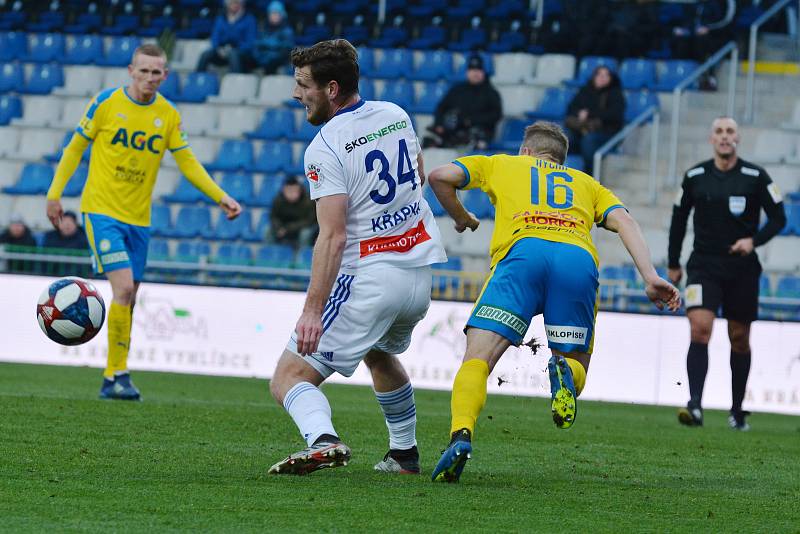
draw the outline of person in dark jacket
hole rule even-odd
[[[212,30],[211,41],[212,47],[204,52],[199,59],[197,70],[204,73],[210,64],[221,65],[227,65],[231,72],[242,72],[245,64],[252,61],[251,57],[252,49],[257,33],[257,26],[255,18],[245,11],[245,0],[225,0],[225,14],[217,16]]]
[[[294,176],[289,176],[284,182],[282,189],[275,198],[271,207],[270,218],[271,225],[267,237],[267,242],[291,245],[297,247],[311,246],[318,230],[315,206],[300,181]]]
[[[18,215],[14,215],[9,222],[9,226],[0,236],[0,244],[36,247],[36,242],[31,231],[22,217]]]
[[[431,135],[425,138],[424,143],[425,147],[451,147],[463,145],[472,145],[475,149],[484,150],[494,136],[496,126],[502,115],[502,105],[500,95],[490,82],[485,72],[483,60],[480,56],[474,55],[467,61],[466,80],[451,87],[437,106],[433,125],[429,129]]]
[[[268,19],[266,28],[256,41],[253,47],[253,58],[256,65],[264,70],[264,74],[273,74],[283,65],[288,63],[291,50],[294,46],[294,33],[288,22],[285,8],[282,2],[274,0],[268,5]]]
[[[58,228],[47,232],[44,237],[43,247],[50,248],[74,249],[89,250],[89,245],[85,233],[78,223],[76,214],[71,211],[66,211],[62,216]]]
[[[593,171],[593,154],[599,148],[621,129],[624,122],[625,102],[619,78],[605,66],[599,66],[594,71],[589,81],[576,95],[569,104],[565,121],[570,139],[570,151],[582,154],[584,161],[584,171],[591,175]]]

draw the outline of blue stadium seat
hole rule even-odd
[[[248,245],[240,244],[225,243],[220,245],[214,258],[214,263],[228,265],[250,265],[252,262],[252,251]]]
[[[295,126],[295,117],[292,110],[284,108],[271,108],[266,110],[260,123],[254,131],[246,134],[246,138],[253,139],[276,140],[283,138],[287,138],[294,132]]]
[[[214,161],[206,166],[209,170],[232,171],[251,169],[253,162],[253,146],[249,141],[243,140],[234,140],[228,139],[223,142]]]
[[[109,66],[124,67],[130,64],[133,52],[141,43],[139,39],[135,37],[116,37],[112,39],[104,57],[98,60],[97,64],[103,66]]]
[[[63,31],[66,33],[79,34],[90,34],[97,33],[103,25],[103,16],[96,12],[90,12],[79,14],[74,23],[63,26]]]
[[[478,27],[472,27],[464,30],[461,33],[458,41],[449,43],[448,48],[454,51],[468,52],[473,50],[485,48],[488,40],[488,35],[485,29]]]
[[[14,195],[34,195],[46,193],[53,178],[54,170],[50,165],[37,163],[29,163],[24,166],[16,184],[3,188],[3,193]]]
[[[412,113],[416,113],[433,114],[438,104],[447,92],[450,86],[448,82],[441,81],[439,82],[431,82],[424,84],[420,93],[413,104],[410,105],[406,108]]]
[[[202,234],[204,238],[229,241],[241,239],[252,234],[252,225],[251,212],[245,209],[236,219],[228,220],[224,213],[220,213],[214,228],[208,228],[204,230]]]
[[[26,54],[27,48],[27,35],[22,32],[0,32],[0,62],[5,62],[20,59]]]
[[[359,82],[359,91],[360,95],[363,100],[376,100],[376,95],[375,86],[372,80],[362,78]]]
[[[422,0],[414,3],[406,7],[406,13],[408,17],[419,19],[425,19],[430,18],[435,14],[444,15],[448,7],[448,0]]]
[[[486,0],[457,0],[457,2],[447,10],[447,15],[449,19],[462,20],[478,15],[484,11],[486,6]]]
[[[357,24],[351,24],[342,28],[342,35],[346,37],[354,46],[361,46],[367,43],[370,37],[371,28],[361,23]],[[359,51],[359,64],[361,59],[361,55]]]
[[[655,86],[656,78],[656,65],[655,61],[647,59],[627,59],[622,62],[619,74],[622,85],[624,89],[632,90],[637,89],[649,89]]]
[[[287,268],[292,267],[294,263],[295,251],[291,246],[276,244],[270,244],[259,247],[256,256],[255,264],[264,267]]]
[[[567,167],[582,171],[584,170],[584,161],[582,156],[577,154],[568,154],[565,163]]]
[[[497,150],[508,151],[514,153],[519,149],[522,141],[525,128],[531,123],[529,121],[522,119],[511,118],[504,121],[500,134],[497,140],[490,145],[492,149]]]
[[[393,25],[381,28],[379,37],[369,40],[370,47],[389,49],[400,46],[407,42],[409,39],[409,33],[407,29],[398,25]]]
[[[249,235],[242,236],[244,240],[252,242],[263,242],[266,238],[270,223],[269,210],[262,212],[262,213]]]
[[[542,99],[535,110],[526,114],[533,120],[540,119],[556,121],[562,121],[566,115],[568,106],[575,94],[575,90],[566,88],[555,87],[551,87],[546,89]]]
[[[358,54],[360,75],[362,80],[366,77],[368,78],[373,76],[373,71],[375,67],[375,54],[373,49],[364,46],[360,46],[357,48]]]
[[[149,240],[148,249],[148,264],[151,260],[156,261],[166,261],[170,259],[169,242],[165,239],[157,238],[153,238]]]
[[[204,201],[206,197],[203,193],[188,181],[185,177],[181,176],[181,177],[175,189],[172,193],[163,196],[162,199],[167,202],[180,203],[195,203]]]
[[[489,18],[499,20],[507,20],[511,18],[522,18],[524,15],[528,5],[528,1],[523,3],[521,0],[505,0],[488,7],[484,13]]]
[[[671,91],[680,83],[690,75],[698,66],[697,62],[686,60],[672,60],[664,62],[662,69],[657,69],[657,82],[653,88],[657,91]],[[697,86],[693,83],[692,88]]]
[[[0,12],[0,31],[15,30],[22,30],[27,19],[27,13],[22,10],[22,2],[18,2],[12,5],[12,10],[3,12]],[[20,9],[15,9],[15,4],[20,6]]]
[[[152,19],[147,27],[141,28],[137,31],[138,35],[145,37],[157,37],[162,34],[166,30],[176,27],[178,23],[174,17],[164,15]]]
[[[423,190],[423,195],[430,208],[432,212],[435,217],[441,217],[448,216],[446,212],[439,202],[433,190],[430,186],[425,186]]]
[[[759,278],[759,296],[772,296],[771,282],[769,277],[763,274]]]
[[[44,158],[46,161],[53,162],[57,163],[61,158],[63,154],[63,149],[68,145],[72,138],[74,134],[74,130],[69,130],[71,131],[66,132],[62,141],[61,145],[59,149],[56,153],[45,155]],[[88,163],[90,157],[91,151],[91,142],[89,148],[85,150],[82,157],[82,161]]]
[[[613,72],[618,72],[618,63],[614,58],[605,56],[586,56],[580,61],[577,76],[572,80],[565,81],[566,85],[573,87],[580,87],[586,84],[589,80],[592,74],[597,67],[604,66],[608,68]]]
[[[494,219],[495,210],[487,194],[479,189],[473,189],[465,192],[464,201],[464,205],[466,209],[474,214],[478,219]]]
[[[313,125],[303,118],[299,122],[294,132],[290,136],[290,140],[297,141],[308,143],[313,140],[320,128],[320,126]]]
[[[397,80],[385,83],[384,87],[378,99],[380,100],[392,102],[405,109],[409,107],[414,101],[414,88],[411,82],[403,80]]]
[[[623,282],[627,285],[632,286],[636,283],[636,271],[634,267],[630,265],[623,265],[619,266],[609,265],[601,268],[600,275],[601,279],[617,281]]]
[[[138,29],[140,24],[139,17],[133,14],[120,14],[113,18],[113,24],[109,26],[104,26],[101,30],[102,33],[106,35],[120,36],[134,33]]]
[[[433,286],[438,289],[438,293],[444,293],[449,289],[456,290],[460,283],[460,279],[458,276],[436,275],[433,280]],[[461,271],[463,268],[461,258],[457,256],[450,256],[447,262],[432,265],[431,267],[436,271]]]
[[[201,103],[206,101],[209,96],[218,94],[219,88],[219,81],[217,75],[213,73],[201,72],[192,72],[187,76],[180,94],[175,100],[183,102]]]
[[[68,64],[78,64],[82,65],[95,63],[99,61],[103,58],[103,43],[102,38],[96,35],[83,35],[76,38],[73,44],[67,50],[65,55],[64,62]]]
[[[310,270],[312,262],[313,254],[313,247],[307,246],[299,249],[296,255],[296,258],[294,266],[295,268],[300,269]]]
[[[182,241],[178,243],[175,258],[175,260],[182,262],[193,263],[199,263],[200,259],[204,257],[207,258],[210,256],[210,244],[204,241]]]
[[[444,27],[436,25],[431,25],[423,28],[420,33],[418,38],[411,40],[408,44],[409,48],[421,50],[429,50],[444,47],[447,41],[447,31]]]
[[[331,5],[331,12],[335,15],[339,16],[354,15],[357,13],[365,11],[368,7],[370,0],[341,0]]]
[[[487,51],[493,53],[506,53],[524,51],[528,42],[528,37],[524,34],[518,21],[514,21],[515,23],[511,29],[502,32],[495,41],[488,44]]]
[[[266,176],[262,181],[262,183],[256,195],[251,203],[255,206],[271,207],[276,196],[282,188],[283,176]]]
[[[800,298],[800,277],[796,276],[783,276],[778,282],[776,286],[775,295],[776,297],[789,298]]]
[[[8,63],[0,65],[0,94],[8,92],[20,92],[24,86],[24,69],[22,64],[18,63]]]
[[[383,56],[376,66],[373,76],[377,78],[383,78],[391,80],[395,80],[398,78],[409,78],[413,70],[413,54],[409,50],[401,49],[383,50]]]
[[[19,97],[8,95],[0,95],[0,125],[7,125],[14,118],[22,117],[23,113],[23,108],[21,99]]]
[[[180,93],[180,76],[176,73],[170,73],[159,87],[158,91],[163,96],[169,100],[174,101]]]
[[[323,23],[321,24],[317,24],[311,25],[305,28],[302,34],[295,37],[295,43],[299,46],[310,46],[318,42],[332,38],[333,32],[331,28]]]
[[[800,204],[793,202],[786,202],[784,203],[787,220],[786,224],[779,234],[783,235],[800,235]]]
[[[177,216],[174,227],[164,234],[168,237],[185,238],[199,237],[204,230],[210,226],[211,218],[209,209],[207,207],[185,206],[180,209]]]
[[[172,228],[170,207],[163,204],[153,204],[151,210],[151,221],[150,230],[153,236],[167,235],[171,232]]]
[[[80,196],[82,192],[88,177],[88,165],[82,163],[76,170],[68,182],[63,192],[63,196],[68,197],[76,197]]]
[[[59,34],[51,34],[32,34],[29,40],[28,53],[24,58],[25,61],[40,63],[59,62],[63,60],[65,48],[65,43],[63,35]]]
[[[279,142],[267,142],[263,143],[261,150],[253,164],[249,168],[250,172],[267,173],[275,173],[285,171],[293,166],[292,159],[293,161],[292,147],[290,143],[278,141]]]
[[[654,106],[658,108],[660,104],[657,94],[646,91],[626,91],[625,94],[626,105],[625,110],[625,121],[630,122],[650,107]]]
[[[443,50],[432,50],[423,53],[421,60],[411,76],[412,79],[425,81],[446,80],[451,78],[453,70],[453,61],[451,52]]]
[[[40,94],[38,95],[48,94],[56,87],[62,86],[64,82],[63,67],[59,64],[43,64],[34,66],[22,92],[30,94]]]
[[[254,197],[254,183],[252,174],[240,172],[235,173],[225,173],[222,177],[220,187],[232,197],[236,199],[243,204],[249,204],[250,200]]]

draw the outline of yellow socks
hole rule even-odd
[[[479,359],[472,359],[463,363],[456,375],[453,386],[451,401],[451,433],[466,427],[473,434],[477,418],[485,404],[487,396],[487,382],[489,371],[487,362]]]
[[[587,374],[585,369],[579,361],[571,358],[564,358],[572,371],[572,376],[577,395],[580,395],[585,385]]]
[[[105,378],[112,378],[116,372],[127,370],[127,361],[129,349],[132,318],[131,309],[131,305],[122,305],[112,300],[107,319],[108,329],[108,347],[107,366],[104,372]]]

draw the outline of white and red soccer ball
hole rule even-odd
[[[75,277],[68,277],[56,281],[43,291],[37,303],[37,320],[43,332],[52,340],[63,345],[76,345],[84,343],[90,340],[98,333],[102,326],[105,318],[105,305],[102,297],[93,284],[83,279]]]

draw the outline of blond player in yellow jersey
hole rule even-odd
[[[657,275],[638,225],[614,194],[585,173],[563,166],[569,143],[560,127],[552,123],[538,122],[526,128],[519,155],[469,156],[435,169],[429,175],[430,184],[442,205],[454,220],[456,231],[476,230],[480,222],[463,207],[456,194],[457,189],[480,188],[489,196],[496,209],[495,226],[490,246],[491,273],[466,324],[467,345],[462,365],[454,380],[451,403],[451,441],[433,472],[433,481],[457,482],[472,450],[471,441],[477,419],[486,401],[488,375],[509,346],[520,344],[533,316],[543,313],[548,344],[552,352],[548,365],[550,375],[553,419],[559,428],[569,428],[574,422],[577,411],[576,399],[583,388],[592,350],[598,285],[597,252],[589,235],[593,224],[618,233],[646,283],[645,292],[660,310],[665,306],[674,311],[680,307],[680,295],[675,287]]]
[[[93,142],[88,177],[81,199],[81,208],[96,274],[105,274],[111,284],[113,296],[108,315],[108,356],[100,398],[107,399],[140,400],[140,393],[132,383],[127,367],[133,307],[137,291],[143,276],[148,248],[152,194],[161,160],[167,150],[171,151],[181,171],[193,185],[219,204],[229,219],[237,218],[242,208],[214,182],[196,158],[181,127],[181,117],[175,106],[156,91],[168,74],[165,51],[155,45],[143,45],[135,50],[128,69],[132,82],[126,87],[106,89],[93,98],[64,152],[47,195],[47,216],[57,229],[63,213],[60,198],[67,183],[79,164],[84,150]]]

